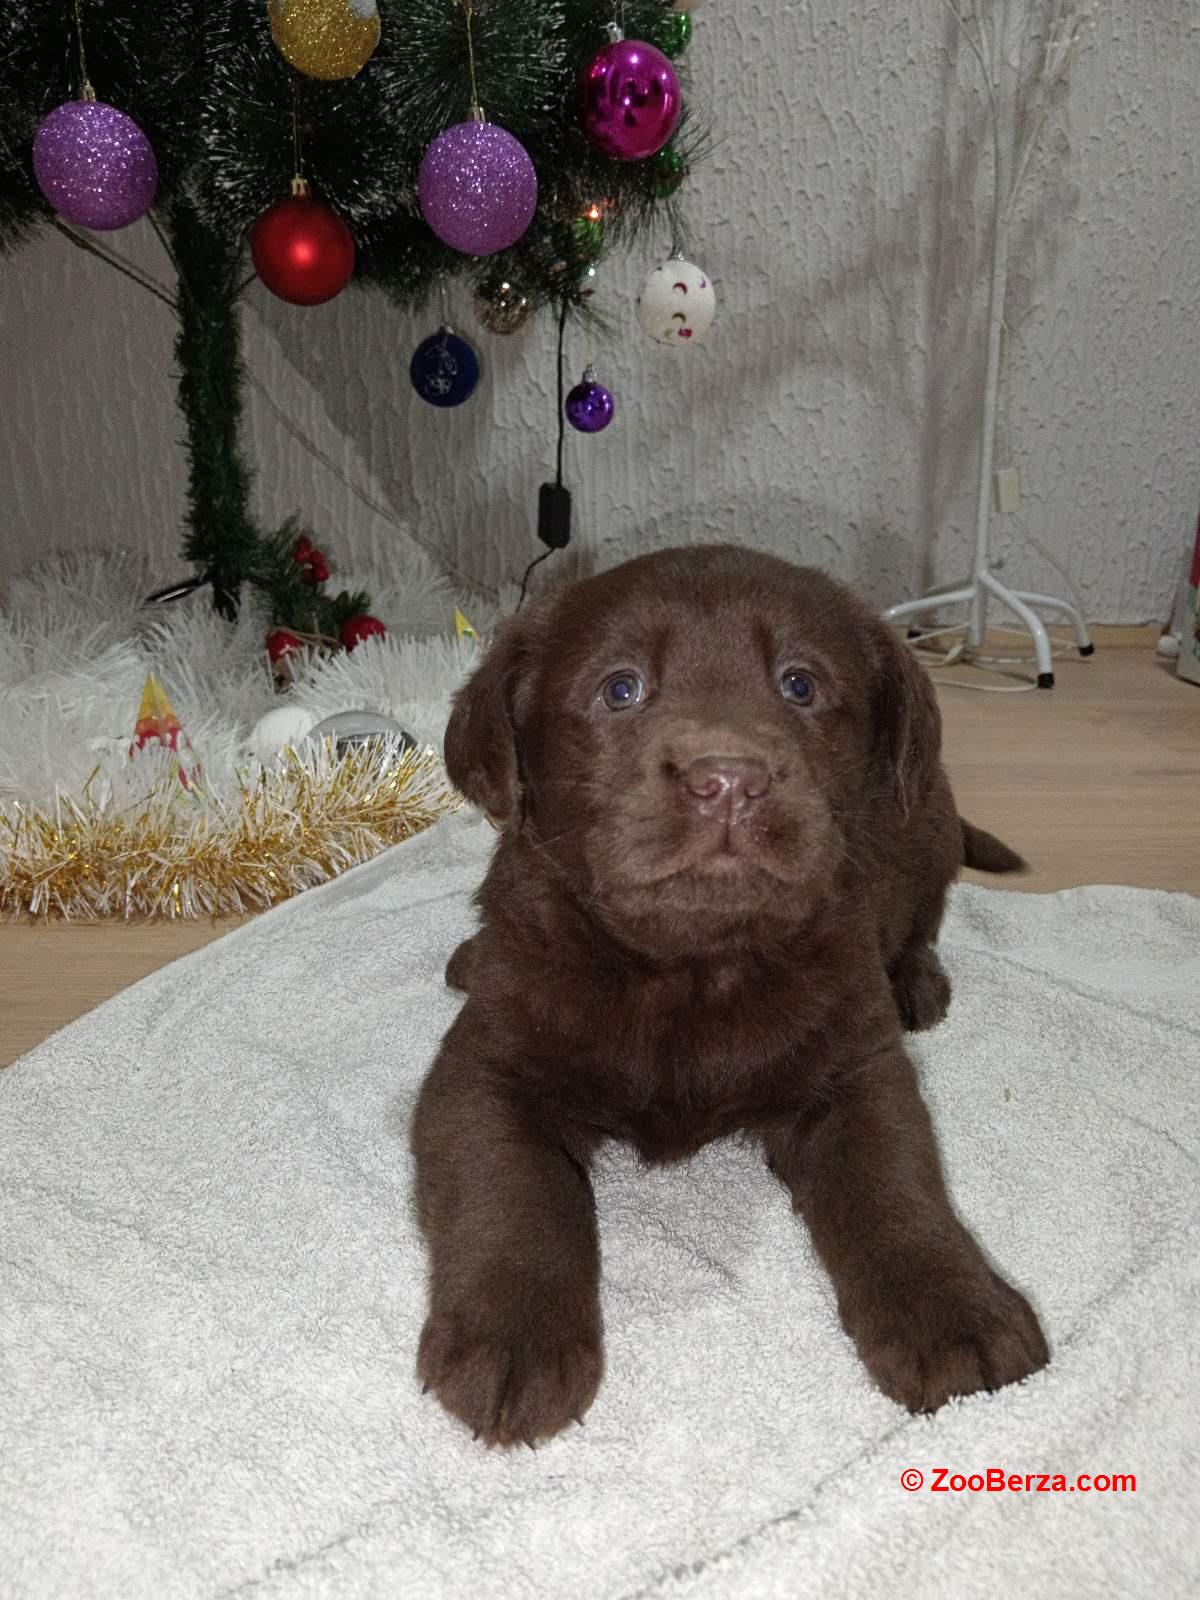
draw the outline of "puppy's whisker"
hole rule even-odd
[[[543,852],[555,845],[579,835],[587,833],[592,826],[590,822],[584,822],[565,828],[554,834],[543,837],[527,832],[521,836],[531,848]]]

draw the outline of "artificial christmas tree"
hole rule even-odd
[[[316,568],[297,574],[294,529],[263,533],[249,513],[250,470],[240,443],[243,377],[239,353],[239,301],[253,278],[248,247],[267,286],[301,306],[335,294],[348,276],[404,305],[419,305],[445,275],[471,278],[485,326],[496,326],[498,298],[521,309],[514,327],[544,306],[584,310],[597,260],[665,210],[660,233],[678,234],[675,193],[696,149],[686,106],[661,123],[672,140],[643,160],[615,159],[589,138],[580,115],[578,82],[621,23],[627,36],[678,53],[686,39],[669,0],[393,0],[378,7],[366,0],[120,0],[8,0],[0,13],[0,250],[14,250],[47,225],[119,269],[169,304],[180,322],[176,348],[189,470],[184,553],[195,574],[155,596],[162,600],[206,586],[223,615],[235,616],[243,584],[254,584],[268,599],[273,622],[333,638],[368,606],[366,595],[327,595]],[[58,189],[33,164],[34,139],[49,114],[71,103],[70,125],[134,128],[147,147],[105,149],[117,193],[86,196],[84,214],[111,230],[148,194],[151,151],[157,185],[148,215],[175,281],[167,292],[121,255],[118,234],[88,232],[63,217]],[[513,189],[514,216],[445,224],[445,208],[478,204],[469,165],[480,142],[529,158]],[[437,195],[421,193],[420,175],[430,147],[458,128],[466,165],[459,175],[439,163]],[[65,148],[59,135],[53,149],[60,167],[88,166],[89,152]],[[301,207],[309,227],[280,234],[280,217],[295,223]],[[95,103],[125,115],[122,121],[91,114]],[[422,213],[437,209],[437,232]],[[467,255],[453,241],[488,253]]]

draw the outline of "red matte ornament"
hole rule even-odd
[[[339,636],[344,647],[349,651],[368,638],[375,636],[383,636],[387,633],[385,626],[378,618],[364,614],[349,619],[339,627]]]
[[[291,196],[272,205],[256,220],[250,235],[251,254],[256,273],[269,290],[284,301],[300,305],[317,305],[336,297],[350,280],[355,265],[355,246],[350,230],[334,210],[311,196],[303,180],[296,179]]]
[[[266,641],[267,652],[272,663],[277,663],[288,655],[304,648],[303,641],[288,630],[278,629],[268,634]]]

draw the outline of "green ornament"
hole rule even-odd
[[[688,173],[686,161],[680,152],[669,144],[650,160],[652,191],[656,199],[667,199],[678,190]]]
[[[659,45],[664,54],[671,59],[675,59],[685,51],[691,39],[693,25],[691,15],[686,12],[672,12],[665,18]]]

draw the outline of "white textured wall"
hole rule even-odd
[[[939,0],[711,0],[699,11],[690,61],[697,94],[713,113],[720,147],[689,186],[693,254],[715,278],[723,303],[705,347],[677,354],[649,345],[636,331],[631,300],[649,259],[604,267],[600,293],[625,334],[610,346],[572,348],[573,368],[593,354],[621,409],[608,435],[567,440],[579,535],[607,561],[651,544],[720,536],[754,541],[827,565],[884,602],[907,595],[924,575],[956,576],[970,525],[985,240],[971,203],[986,166],[976,72]],[[1004,442],[1026,478],[1028,525],[1075,570],[1096,619],[1138,621],[1165,615],[1200,497],[1200,95],[1200,24],[1179,0],[1108,0],[1029,191],[1015,290]],[[407,385],[407,355],[435,318],[411,320],[356,292],[317,310],[289,309],[255,288],[246,315],[247,361],[288,412],[367,489],[475,582],[492,584],[519,573],[532,553],[535,492],[553,462],[553,331],[548,321],[506,340],[478,333],[487,375],[476,400],[455,413],[433,413]],[[175,574],[182,469],[170,376],[171,318],[155,301],[53,236],[0,267],[0,543],[18,564],[56,543],[122,543],[162,550],[164,580]],[[269,519],[300,509],[337,551],[338,528],[372,518],[252,395],[249,434],[259,509]],[[135,229],[121,242],[158,270],[154,238]],[[1021,554],[1021,575],[1048,580],[1045,567]],[[468,306],[457,319],[476,338]]]

